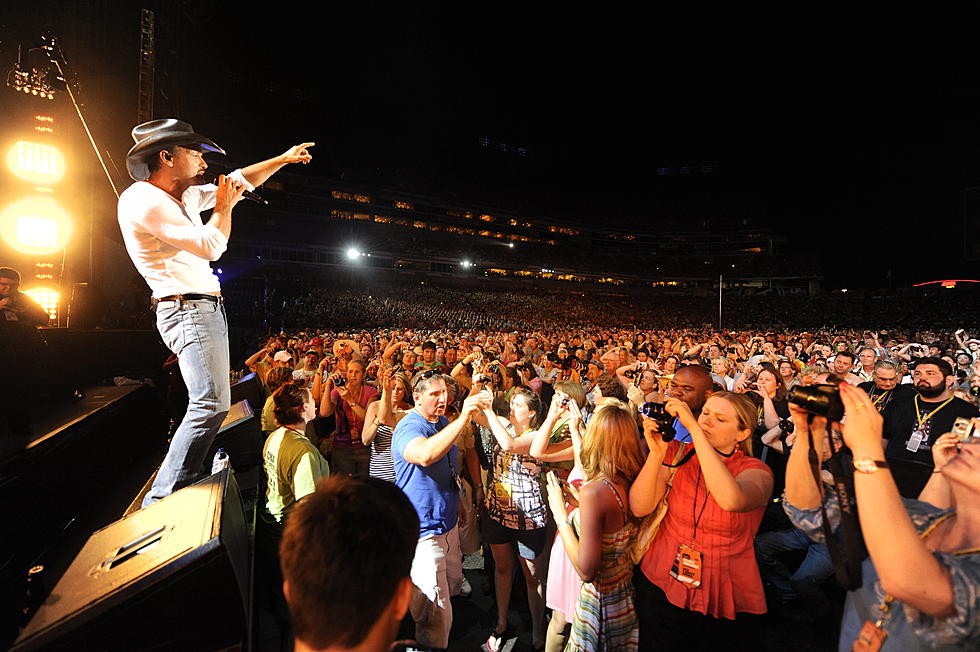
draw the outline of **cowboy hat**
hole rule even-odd
[[[127,168],[130,175],[134,180],[143,181],[149,178],[148,157],[172,146],[196,146],[205,151],[226,154],[224,150],[210,139],[195,132],[191,124],[178,120],[169,118],[155,120],[143,123],[133,128],[132,134],[135,144],[127,153]]]

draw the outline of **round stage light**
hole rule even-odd
[[[55,184],[64,177],[66,169],[65,158],[57,147],[40,143],[25,141],[17,141],[7,153],[7,164],[12,173],[20,179],[37,184]]]
[[[353,260],[359,257],[360,253],[358,249],[352,247],[346,250],[346,255],[348,259]]]
[[[52,197],[30,197],[16,202],[10,205],[0,213],[0,235],[9,246],[22,253],[30,255],[46,255],[58,252],[66,246],[71,235],[72,227],[72,218]]]
[[[41,306],[47,313],[50,319],[54,320],[57,319],[60,300],[60,293],[56,290],[49,288],[39,287],[24,291],[25,293]]]

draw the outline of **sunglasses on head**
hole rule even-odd
[[[440,374],[439,370],[431,369],[423,372],[416,378],[413,387],[416,387],[421,381],[432,378]]]

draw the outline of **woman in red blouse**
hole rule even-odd
[[[687,448],[679,459],[668,498],[668,511],[655,538],[635,573],[636,604],[640,619],[640,650],[701,649],[716,644],[730,650],[749,643],[753,631],[738,614],[763,614],[766,610],[763,587],[753,550],[753,541],[772,491],[773,475],[765,464],[751,456],[751,435],[759,413],[747,396],[719,391],[707,400],[697,420],[686,403],[670,398],[666,407],[691,433],[693,446],[674,441],[664,443],[653,420],[644,417],[644,434],[649,450],[645,465],[630,490],[630,507],[638,518],[651,512],[663,496],[672,463],[682,445]]]

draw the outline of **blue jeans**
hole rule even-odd
[[[794,528],[789,530],[764,532],[755,538],[755,548],[758,562],[763,579],[771,585],[781,600],[787,602],[799,597],[808,598],[818,585],[835,573],[826,545],[813,542],[801,530]],[[776,557],[780,553],[791,550],[806,551],[805,559],[792,575],[784,564]]]
[[[169,449],[153,483],[143,502],[144,507],[198,480],[204,473],[207,453],[230,407],[229,356],[227,318],[223,304],[206,300],[159,302],[156,312],[158,330],[169,349],[178,356],[179,365],[188,394],[188,407],[183,419],[172,438]]]

